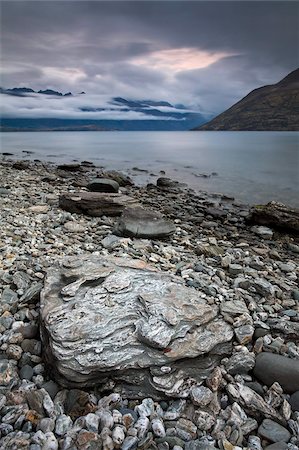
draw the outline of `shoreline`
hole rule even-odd
[[[110,448],[197,449],[243,449],[261,450],[276,442],[284,442],[280,448],[298,449],[299,441],[298,374],[299,368],[299,237],[248,225],[245,221],[250,208],[224,195],[197,191],[172,183],[162,188],[153,184],[146,186],[127,185],[120,188],[122,193],[137,200],[145,208],[158,211],[175,224],[175,233],[166,240],[130,238],[112,235],[118,217],[92,217],[66,211],[59,207],[59,196],[64,192],[87,191],[88,181],[103,172],[87,162],[75,171],[65,171],[47,163],[1,160],[0,164],[1,238],[2,257],[1,261],[0,362],[0,402],[2,421],[0,428],[0,448],[37,450]],[[209,304],[221,310],[224,304],[231,307],[221,316],[234,330],[231,349],[220,361],[214,374],[218,381],[206,380],[184,398],[167,397],[156,401],[120,397],[92,388],[82,390],[62,389],[51,376],[51,372],[43,361],[43,350],[39,334],[39,293],[47,270],[61,258],[88,254],[104,259],[111,256],[140,259],[163,273],[179,277],[184,286],[197,293]],[[269,365],[273,373],[284,365],[274,358],[278,354],[292,364],[280,381],[283,386],[267,384],[260,372],[267,372]],[[254,371],[257,359],[260,354],[274,355],[271,361]],[[142,417],[148,417],[148,422],[142,434],[137,425]],[[122,443],[117,445],[116,433],[122,436]],[[291,382],[298,387],[289,389]],[[236,311],[236,301],[241,309]]]

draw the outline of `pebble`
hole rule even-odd
[[[195,386],[197,387],[193,387],[190,393],[190,396],[192,401],[194,405],[202,407],[206,406],[212,401],[213,397],[213,392],[208,388],[204,386]]]

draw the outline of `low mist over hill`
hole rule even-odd
[[[71,92],[63,93],[50,89],[37,91],[26,87],[8,89],[0,88],[0,92],[2,100],[2,110],[1,131],[8,131],[77,131],[92,131],[115,130],[129,131],[162,130],[187,130],[201,123],[206,122],[210,117],[204,116],[198,111],[190,109],[183,105],[174,105],[166,101],[142,100],[133,100],[120,97],[113,97],[83,93],[75,94]]]

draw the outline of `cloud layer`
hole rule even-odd
[[[250,91],[259,86],[276,82],[296,67],[298,59],[298,21],[299,3],[291,1],[131,1],[1,1],[2,16],[2,85],[6,87],[29,87],[35,90],[48,88],[65,92],[87,92],[89,102],[99,108],[103,99],[118,96],[135,99],[148,98],[185,104],[191,108],[214,114],[221,112]],[[63,106],[54,99],[45,99],[38,109],[47,117],[50,109],[61,115],[61,108],[77,115],[76,98],[63,100]],[[5,108],[6,114],[22,113],[22,107],[18,99],[10,100]],[[26,102],[27,114],[30,105]]]

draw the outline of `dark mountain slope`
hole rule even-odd
[[[279,82],[277,84],[265,86],[254,90],[241,100],[206,124],[196,127],[195,130],[222,130],[239,131],[243,130],[256,131],[299,131],[299,69],[296,69]]]

